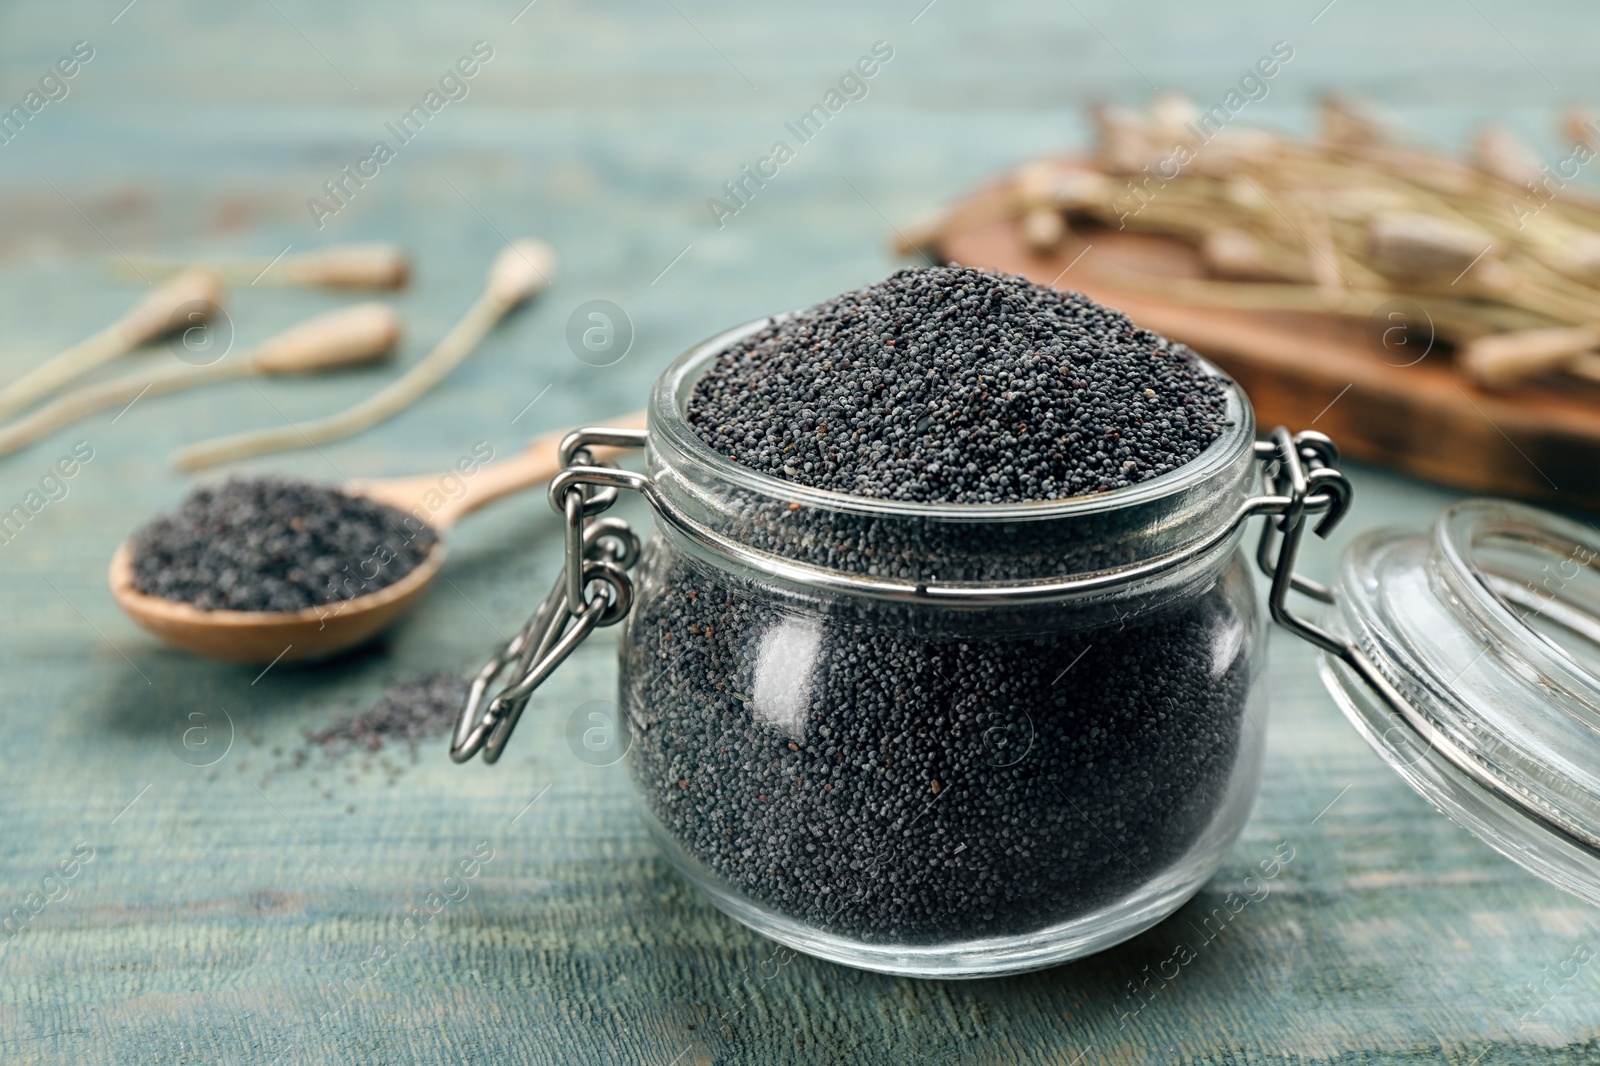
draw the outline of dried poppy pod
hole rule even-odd
[[[1062,213],[1053,206],[1044,205],[1030,208],[1023,214],[1020,224],[1024,241],[1031,250],[1042,253],[1050,252],[1057,248],[1065,238],[1067,229]]]
[[[1191,126],[1201,119],[1201,110],[1187,95],[1175,92],[1162,92],[1152,102],[1148,110],[1150,134],[1160,139],[1169,151],[1172,146],[1182,143],[1192,144],[1195,139]]]
[[[1268,245],[1249,233],[1233,229],[1218,229],[1205,235],[1200,246],[1202,260],[1213,275],[1230,280],[1310,282],[1313,278],[1303,256],[1286,255],[1279,248]]]
[[[1496,252],[1495,241],[1482,230],[1436,216],[1414,212],[1391,211],[1374,215],[1368,225],[1370,265],[1389,277],[1413,281],[1454,281],[1475,264]]]
[[[1318,138],[1325,144],[1343,146],[1371,146],[1393,144],[1398,124],[1393,116],[1370,101],[1344,94],[1334,94],[1323,97],[1317,104]]]
[[[1112,174],[1137,174],[1145,166],[1157,160],[1164,149],[1171,147],[1161,145],[1150,124],[1140,113],[1111,105],[1097,104],[1090,111],[1096,130],[1095,159],[1106,172]]]
[[[1543,166],[1539,157],[1527,143],[1507,127],[1492,125],[1481,128],[1474,136],[1469,158],[1471,163],[1486,175],[1519,187],[1540,178]]]
[[[1329,189],[1319,199],[1319,204],[1325,214],[1331,219],[1365,224],[1371,217],[1379,213],[1409,210],[1416,202],[1416,198],[1396,188],[1373,184],[1343,185]]]
[[[1032,163],[1018,170],[1011,188],[1011,196],[1020,215],[1020,228],[1025,244],[1035,252],[1045,253],[1057,249],[1068,234],[1064,212],[1073,211],[1099,213],[1112,198],[1112,185],[1105,175],[1075,167],[1065,167],[1052,163]]]
[[[1575,107],[1569,109],[1563,114],[1562,129],[1574,144],[1594,147],[1600,139],[1600,116],[1590,109]]]
[[[1564,272],[1586,280],[1600,279],[1600,234],[1581,231],[1564,236],[1560,243],[1545,254],[1551,265]]]
[[[1202,145],[1196,147],[1192,170],[1199,175],[1215,178],[1230,178],[1248,166],[1268,165],[1284,151],[1285,143],[1284,139],[1268,131],[1245,127],[1226,127],[1215,134]]]
[[[1458,357],[1458,363],[1478,384],[1492,388],[1503,387],[1543,372],[1568,366],[1577,357],[1591,352],[1600,345],[1600,326],[1575,327],[1517,331],[1490,335],[1465,344]]]
[[[1048,205],[1068,211],[1083,210],[1103,207],[1114,191],[1114,183],[1103,174],[1077,166],[1064,165],[1054,162],[1029,163],[1017,170],[1012,186],[1012,193],[1021,207]]]

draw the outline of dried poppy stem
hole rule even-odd
[[[390,243],[359,243],[333,246],[318,251],[284,255],[276,258],[252,257],[221,259],[199,264],[234,284],[296,286],[361,290],[391,290],[403,288],[409,282],[410,264],[408,256],[400,246]],[[164,258],[135,256],[127,265],[118,261],[111,264],[118,274],[130,273],[130,265],[147,273],[166,274],[175,273],[185,268],[184,262]]]
[[[1058,248],[1073,217],[1175,239],[1194,246],[1211,273],[1234,283],[1145,278],[1111,268],[1124,285],[1157,291],[1168,299],[1225,306],[1354,314],[1402,296],[1429,308],[1440,334],[1460,343],[1487,340],[1490,333],[1588,327],[1600,321],[1600,199],[1561,185],[1551,190],[1548,169],[1512,132],[1492,127],[1479,131],[1466,160],[1447,159],[1411,142],[1393,119],[1358,101],[1331,97],[1321,105],[1319,138],[1307,141],[1234,126],[1202,144],[1192,138],[1193,103],[1166,93],[1143,112],[1099,104],[1090,111],[1097,134],[1093,166],[1051,161],[1028,164],[990,194],[955,210],[918,236],[919,246],[935,244],[940,232],[1005,217],[1016,219],[1028,248],[1041,252]],[[1491,358],[1474,372],[1487,381],[1504,382],[1554,367],[1589,367],[1587,345],[1574,357],[1522,355],[1532,342],[1525,337],[1507,340],[1509,356]],[[1569,112],[1565,126],[1576,151],[1600,152],[1600,124],[1585,113]]]
[[[174,454],[174,462],[180,469],[195,469],[262,454],[290,450],[344,439],[389,418],[418,400],[458,367],[504,315],[545,288],[555,270],[555,252],[544,242],[531,238],[516,242],[501,253],[491,268],[485,291],[428,356],[379,392],[343,412],[315,420],[277,428],[235,434],[183,448]]]
[[[104,329],[20,377],[0,391],[0,419],[23,409],[83,374],[149,342],[180,329],[188,329],[208,322],[216,313],[223,297],[223,281],[215,272],[202,269],[185,270],[151,291],[121,318]]]
[[[0,455],[5,455],[95,411],[131,403],[147,395],[159,395],[250,376],[310,373],[368,362],[389,355],[400,337],[400,321],[393,309],[373,302],[318,315],[267,341],[250,353],[206,366],[176,365],[153,372],[143,372],[74,390],[0,430]]]

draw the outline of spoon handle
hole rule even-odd
[[[547,482],[560,471],[559,445],[569,431],[563,430],[538,437],[519,455],[481,468],[467,478],[452,471],[414,477],[356,481],[347,486],[350,491],[420,517],[441,531],[453,526],[460,518],[513,493]],[[623,428],[644,428],[645,417],[642,411],[603,421],[608,425]],[[449,478],[465,486],[464,491],[458,487],[453,495],[449,490]],[[597,449],[604,457],[612,449]]]

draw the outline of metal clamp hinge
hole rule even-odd
[[[1349,480],[1332,465],[1338,461],[1337,448],[1328,437],[1311,431],[1293,435],[1280,426],[1268,440],[1256,443],[1257,456],[1265,463],[1264,481],[1277,502],[1264,523],[1256,555],[1257,564],[1271,582],[1268,600],[1271,617],[1281,626],[1348,665],[1392,709],[1414,729],[1430,736],[1436,731],[1357,646],[1296,614],[1288,605],[1289,592],[1297,591],[1327,605],[1335,602],[1334,590],[1293,572],[1310,514],[1322,514],[1313,531],[1325,538],[1348,510],[1353,494]],[[1274,541],[1280,541],[1274,556]]]
[[[565,518],[566,555],[562,575],[526,624],[475,676],[455,727],[450,750],[453,761],[465,762],[481,751],[485,762],[496,763],[533,693],[595,628],[616,624],[626,616],[633,602],[633,586],[628,572],[640,557],[640,539],[625,520],[598,517],[615,502],[621,488],[643,489],[648,479],[595,460],[594,447],[644,447],[647,438],[644,430],[590,428],[574,431],[563,440],[560,451],[563,470],[550,482],[550,505]],[[509,666],[510,674],[492,698],[488,692]]]

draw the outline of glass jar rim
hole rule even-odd
[[[1239,385],[1208,360],[1192,352],[1203,373],[1224,385],[1225,408],[1222,432],[1196,458],[1169,472],[1125,488],[1058,499],[999,504],[931,503],[882,499],[827,490],[777,478],[733,462],[709,446],[690,425],[685,412],[693,386],[724,350],[754,334],[793,316],[796,311],[760,318],[717,334],[678,356],[659,376],[652,392],[647,414],[650,436],[665,438],[675,450],[690,455],[730,483],[761,496],[828,510],[861,514],[930,519],[943,522],[1045,521],[1091,515],[1152,503],[1189,490],[1233,466],[1245,451],[1254,449],[1255,423],[1252,409]]]

